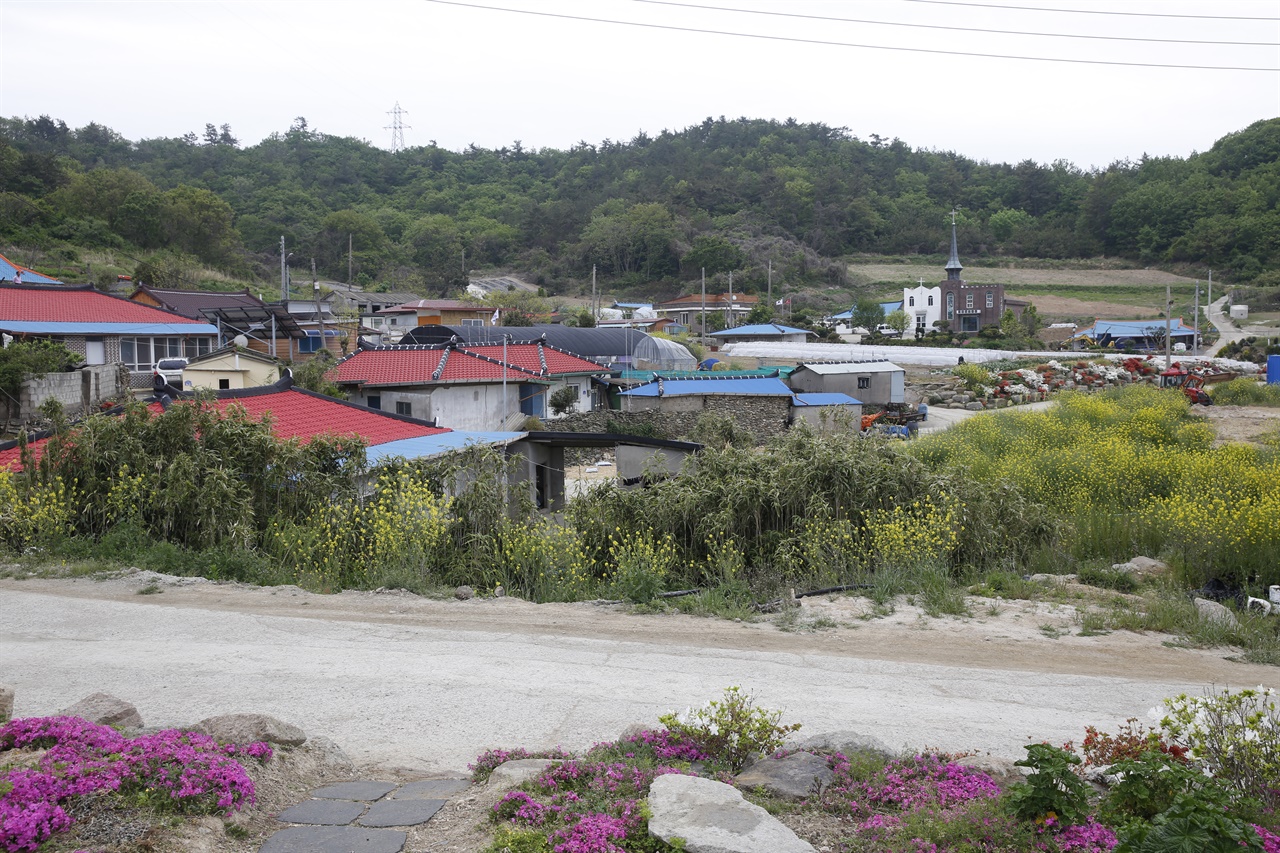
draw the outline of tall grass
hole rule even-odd
[[[1254,379],[1243,377],[1212,387],[1209,392],[1213,402],[1219,405],[1280,407],[1280,385],[1262,383]]]

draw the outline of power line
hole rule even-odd
[[[1260,72],[1280,72],[1280,68],[1169,64],[1163,63],[1147,63],[1010,55],[864,44],[738,32],[598,18],[491,6],[447,0],[422,0],[434,4],[561,19],[663,30],[828,46],[929,54],[1058,63],[1173,69]]]
[[[1168,13],[1126,12],[1102,10],[1065,9],[972,3],[959,0],[900,0],[900,2],[911,2],[938,5],[950,5],[989,9],[1002,9],[1044,12],[1139,17],[1172,18],[1212,20],[1275,21],[1280,19],[1275,17],[1225,16],[1176,14]]]
[[[632,2],[695,9],[847,23],[969,32],[1025,36],[1159,43],[1243,46],[1280,46],[1280,43],[1223,41],[1110,36],[999,30],[995,29],[884,21],[835,17],[713,6],[676,2],[672,0],[632,0]]]

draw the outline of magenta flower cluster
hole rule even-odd
[[[531,752],[521,748],[516,748],[511,750],[491,749],[484,752],[472,763],[468,765],[468,769],[472,771],[474,781],[482,781],[488,778],[489,774],[497,767],[510,761],[534,758],[543,758],[559,760],[571,758],[571,754],[564,751],[558,747],[548,750]]]
[[[146,791],[160,794],[182,811],[216,809],[230,812],[254,801],[254,786],[241,765],[230,756],[241,755],[267,761],[273,753],[267,743],[221,746],[211,736],[171,730],[130,739],[109,728],[74,716],[16,719],[0,728],[0,751],[18,748],[45,749],[37,769],[12,770],[0,777],[0,849],[7,851],[32,851],[53,834],[67,829],[73,822],[63,806],[69,798],[105,791]]]
[[[494,819],[544,831],[554,853],[624,853],[626,841],[647,838],[647,818],[642,804],[655,777],[683,771],[666,765],[650,766],[622,761],[600,761],[569,759],[551,766],[525,786],[528,790],[509,791],[494,807]],[[593,750],[613,749],[618,745],[602,743]]]
[[[1280,836],[1262,827],[1255,824],[1253,827],[1263,844],[1264,853],[1280,853]]]
[[[999,796],[1001,790],[987,774],[949,762],[936,755],[920,755],[891,761],[869,781],[858,780],[851,773],[851,764],[843,754],[836,753],[829,757],[829,765],[836,774],[823,799],[829,809],[845,811],[854,816],[868,815],[875,809],[892,808],[902,811],[912,811],[925,806],[945,807],[978,799],[992,799]]]
[[[1061,853],[1110,853],[1118,842],[1117,836],[1109,827],[1097,823],[1090,817],[1086,822],[1065,827],[1058,832],[1054,838],[1055,849]]]
[[[651,757],[658,762],[693,762],[710,760],[710,755],[704,752],[692,743],[681,739],[679,735],[666,728],[654,730],[645,730],[625,737],[616,742],[595,745],[592,750],[603,749],[614,751],[629,759]]]

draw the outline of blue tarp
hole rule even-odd
[[[1087,338],[1096,339],[1108,333],[1113,339],[1128,338],[1144,338],[1162,334],[1165,329],[1165,321],[1158,319],[1149,321],[1108,321],[1098,320],[1090,327],[1078,331],[1072,338]],[[1170,321],[1170,337],[1186,337],[1194,335],[1194,329],[1184,325],[1180,317]]]
[[[22,271],[23,284],[61,284],[59,280],[26,269]],[[13,281],[17,267],[8,259],[0,254],[0,281]]]

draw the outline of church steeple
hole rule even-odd
[[[945,267],[948,281],[958,281],[962,280],[960,275],[963,268],[958,257],[956,230],[956,216],[958,212],[954,207],[951,212],[952,224],[951,247],[950,256]]]

